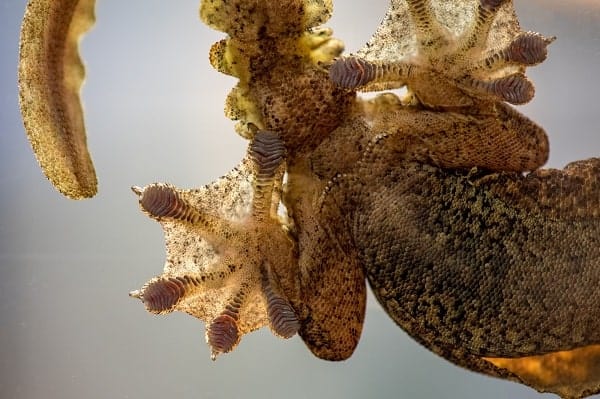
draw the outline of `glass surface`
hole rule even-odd
[[[351,359],[336,364],[313,358],[297,336],[287,342],[271,335],[267,328],[244,337],[238,349],[211,362],[204,338],[204,324],[182,313],[159,317],[148,314],[140,303],[126,294],[163,270],[164,244],[160,226],[142,214],[129,187],[163,180],[181,187],[202,186],[230,170],[244,154],[246,143],[233,132],[233,123],[223,116],[223,102],[235,79],[216,73],[207,62],[208,49],[224,34],[207,29],[198,19],[198,0],[98,0],[96,27],[83,39],[82,53],[87,65],[87,80],[83,90],[89,144],[100,180],[100,194],[92,200],[77,202],[63,199],[44,178],[27,143],[18,111],[16,79],[19,27],[26,0],[0,0],[0,398],[270,398],[362,398],[366,397],[425,398],[539,398],[532,389],[462,370],[419,346],[391,322],[371,296],[362,340]],[[557,37],[546,63],[528,71],[538,90],[534,102],[518,109],[546,128],[551,141],[550,167],[561,167],[569,161],[600,155],[600,145],[597,67],[600,63],[600,5],[595,1],[534,0],[517,2],[523,27]],[[335,16],[328,24],[353,52],[367,40],[383,16],[387,0],[353,2],[337,0]]]

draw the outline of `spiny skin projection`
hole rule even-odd
[[[268,324],[274,334],[286,338],[298,333],[310,350],[321,359],[343,360],[352,354],[360,338],[365,311],[366,277],[386,312],[417,341],[456,364],[475,371],[520,382],[542,391],[573,399],[600,392],[599,260],[600,256],[600,159],[573,162],[563,170],[539,169],[547,160],[550,145],[543,129],[507,105],[531,101],[535,89],[525,75],[526,68],[544,62],[551,38],[521,30],[511,0],[393,0],[384,20],[368,43],[354,55],[341,56],[343,45],[323,24],[332,15],[332,0],[201,0],[200,19],[228,36],[211,47],[209,58],[216,70],[240,79],[226,100],[226,116],[237,121],[236,132],[250,141],[247,155],[236,168],[212,184],[187,191],[161,182],[134,189],[143,212],[160,223],[165,233],[167,255],[163,272],[132,293],[153,314],[183,311],[206,322],[206,339],[213,357],[233,350],[245,334]],[[87,152],[78,92],[83,74],[75,43],[93,20],[93,0],[31,0],[23,23],[19,75],[21,107],[28,136],[46,174],[61,192],[76,198],[93,195],[96,181]],[[356,97],[356,90],[379,90],[407,86],[405,99],[387,92],[367,101]],[[49,130],[47,141],[38,134]]]

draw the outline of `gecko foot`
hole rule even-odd
[[[397,32],[406,32],[412,36],[391,38],[387,31],[387,41],[411,42],[403,46],[413,51],[399,54],[386,54],[368,45],[356,55],[337,59],[330,67],[330,77],[338,86],[353,90],[377,90],[397,88],[406,86],[411,94],[422,104],[435,108],[471,106],[478,100],[491,101],[502,101],[514,104],[522,104],[530,101],[535,93],[533,84],[525,77],[525,68],[543,62],[547,55],[547,46],[554,41],[555,37],[545,37],[537,33],[521,31],[517,24],[511,21],[512,2],[497,0],[480,0],[471,15],[471,20],[461,32],[452,32],[445,22],[436,20],[433,2],[422,0],[407,0],[406,12],[412,22],[410,32],[398,28]],[[388,15],[388,21],[395,21]],[[508,23],[499,23],[506,19]]]

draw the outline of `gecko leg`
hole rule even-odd
[[[206,337],[213,358],[234,349],[243,335],[264,325],[269,325],[276,335],[287,338],[295,334],[300,327],[296,314],[271,272],[271,265],[283,271],[294,267],[296,254],[293,241],[282,227],[276,212],[280,199],[280,181],[283,177],[285,148],[276,133],[260,131],[255,134],[246,158],[239,167],[216,184],[196,190],[181,190],[169,185],[157,183],[143,188],[134,188],[143,211],[163,226],[167,243],[167,258],[164,273],[148,282],[139,290],[134,291],[129,295],[141,299],[148,311],[159,315],[177,310],[186,312],[205,321],[207,325]],[[229,185],[239,185],[241,176],[251,176],[247,181],[251,186],[248,210],[241,214],[237,211],[230,215],[223,211],[223,204],[218,194],[228,191]],[[232,209],[244,209],[244,204],[227,206]]]

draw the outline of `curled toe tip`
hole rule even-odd
[[[498,86],[498,95],[499,93],[506,102],[517,105],[524,104],[532,100],[535,95],[535,89],[532,83],[524,77],[519,75],[514,75],[502,80]]]
[[[518,36],[511,44],[508,50],[508,58],[512,61],[528,66],[532,66],[543,62],[547,57],[547,46],[554,41],[556,37],[546,37],[534,32],[525,32]]]
[[[282,338],[287,339],[292,337],[297,334],[300,329],[300,323],[295,315],[289,315],[289,319],[279,320],[272,320],[272,327],[275,334]]]
[[[176,190],[172,187],[160,183],[149,186],[142,190],[142,193],[139,197],[140,205],[151,217],[158,218],[164,218],[162,217],[172,218],[184,221],[193,222],[197,216],[194,211],[180,196]]]
[[[343,59],[336,59],[329,67],[329,72],[330,80],[338,85],[342,85],[343,78],[346,74],[346,68],[345,63]]]
[[[530,101],[535,96],[535,89],[532,83],[521,73],[519,73],[488,81],[474,81],[476,88],[500,100],[516,105],[524,104]]]
[[[276,170],[283,161],[285,157],[285,145],[277,133],[268,131],[258,131],[255,135],[250,147],[250,154],[260,169],[263,176],[269,178],[273,176]]]
[[[240,338],[238,330],[237,321],[232,317],[226,314],[222,314],[212,321],[207,330],[206,338],[211,350],[211,357],[214,361],[218,354],[230,352],[237,344],[239,342]]]
[[[329,70],[329,74],[331,81],[340,87],[353,90],[372,81],[375,76],[375,69],[371,63],[356,57],[351,56],[346,58],[341,58],[334,61]]]
[[[473,80],[468,84],[479,92],[487,96],[516,105],[524,104],[532,100],[535,94],[535,89],[533,84],[527,78],[523,73],[518,73],[487,81]]]
[[[140,298],[143,302],[147,310],[153,313],[159,314],[171,312],[174,308],[185,295],[186,293],[187,280],[184,278],[162,278],[152,281],[143,287],[143,291],[140,295]]]
[[[286,300],[278,296],[272,295],[268,295],[268,311],[269,319],[272,331],[279,337],[287,339],[295,335],[300,330],[300,323],[296,314],[290,304]]]

